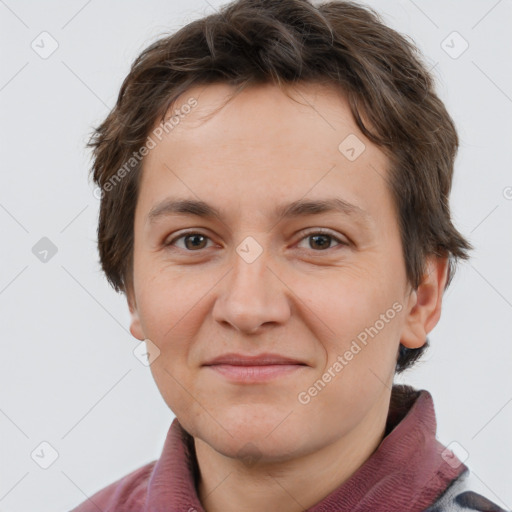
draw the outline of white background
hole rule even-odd
[[[20,1],[0,0],[0,143],[1,147],[0,196],[0,324],[1,330],[0,389],[0,512],[66,511],[116,479],[158,457],[173,416],[161,398],[149,371],[131,354],[138,342],[130,336],[128,310],[123,296],[110,289],[100,271],[96,249],[96,223],[99,203],[88,180],[89,154],[84,147],[90,133],[114,105],[120,85],[135,57],[161,34],[175,30],[195,18],[211,13],[223,2],[199,0]],[[512,508],[512,384],[511,373],[512,351],[512,176],[510,171],[512,139],[511,0],[369,1],[392,27],[411,36],[423,51],[438,80],[439,93],[456,121],[461,139],[451,204],[457,228],[476,246],[471,262],[463,265],[446,294],[442,319],[430,336],[432,346],[422,363],[400,379],[432,393],[438,420],[438,437],[445,445],[455,440],[469,453],[468,464],[489,496],[505,508]],[[59,453],[56,462],[45,471],[29,455],[45,440]],[[467,50],[455,60],[440,45],[455,30],[470,44]],[[58,44],[57,50],[44,60],[30,46],[46,30]],[[58,252],[45,264],[35,257],[31,248],[44,236],[56,245]],[[460,50],[464,41],[450,37],[448,44]]]

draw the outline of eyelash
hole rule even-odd
[[[313,231],[310,231],[304,234],[304,236],[298,241],[300,242],[306,239],[315,235],[326,235],[334,241],[338,242],[338,246],[348,246],[350,243],[345,242],[334,235],[329,231],[321,228],[318,228]],[[181,234],[164,245],[167,247],[172,246],[177,241],[188,236],[195,235],[199,235],[204,237],[210,240],[208,236],[200,232],[194,231],[190,231]],[[315,252],[322,253],[335,248],[335,247],[330,247],[327,249],[321,250],[317,250],[309,249]],[[181,248],[177,248],[180,250],[188,252],[188,253],[201,252],[201,250],[199,249],[195,251]]]

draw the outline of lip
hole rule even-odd
[[[229,353],[217,357],[209,361],[203,365],[219,374],[230,381],[240,383],[253,383],[262,382],[291,375],[309,366],[302,361],[277,354],[266,353],[253,356],[233,353]]]
[[[253,366],[278,365],[306,365],[305,363],[297,359],[292,358],[280,355],[281,354],[264,353],[256,355],[247,355],[235,353],[226,353],[210,360],[203,365],[207,366],[218,365]]]

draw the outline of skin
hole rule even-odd
[[[162,396],[183,427],[194,437],[201,476],[197,494],[207,512],[279,510],[294,512],[313,506],[348,479],[372,454],[383,438],[399,343],[411,348],[420,347],[439,319],[447,274],[447,259],[431,257],[424,280],[416,291],[407,282],[395,207],[384,179],[388,171],[388,158],[358,130],[343,95],[327,85],[304,84],[289,91],[295,101],[274,85],[250,86],[220,109],[231,89],[226,83],[190,89],[174,106],[183,104],[193,96],[199,103],[145,158],[135,218],[133,287],[127,291],[133,337],[151,340],[161,351],[150,367]],[[301,360],[307,365],[288,375],[258,384],[231,383],[203,363],[226,352],[256,353],[271,352]],[[274,207],[301,199],[316,200],[337,196],[364,209],[368,215],[365,226],[353,216],[333,212],[282,219],[273,217]],[[298,394],[308,390],[350,347],[353,340],[397,302],[402,308],[307,404],[299,403]],[[181,214],[162,216],[149,223],[147,216],[155,205],[170,196],[207,202],[221,211],[222,220]],[[337,148],[349,134],[355,134],[366,146],[357,160],[350,161]],[[263,250],[255,261],[248,263],[236,249],[250,235]],[[207,238],[177,238],[186,230]],[[314,238],[320,227],[329,230],[328,237]]]

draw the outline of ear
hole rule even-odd
[[[427,261],[427,269],[420,284],[417,289],[411,292],[406,320],[400,339],[401,344],[408,348],[419,348],[425,344],[427,335],[437,324],[441,316],[442,300],[447,280],[449,266],[447,257],[431,256]]]
[[[128,287],[126,291],[126,296],[131,318],[130,325],[130,333],[137,339],[141,341],[145,339],[141,325],[134,292],[132,287]]]

